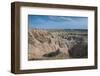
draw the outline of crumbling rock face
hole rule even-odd
[[[84,39],[82,37],[74,36],[73,37],[66,35],[66,32],[65,34],[63,33],[51,32],[46,30],[36,29],[29,29],[28,34],[28,59],[31,60],[42,60],[57,59],[62,59],[73,58],[86,57],[87,55],[86,56],[87,52],[87,48],[84,46],[80,46],[81,43],[83,45],[84,43]],[[81,51],[83,48],[83,52]]]
[[[44,30],[36,29],[32,29],[34,30],[29,30],[28,35],[29,39],[28,37],[28,45],[29,43],[28,48],[28,56],[29,60],[36,59],[48,59],[50,57],[54,57],[52,58],[59,56],[59,54],[63,54],[64,54],[64,57],[63,56],[63,55],[61,56],[63,57],[57,57],[60,58],[64,58],[69,57],[68,48],[64,42],[61,41],[63,40],[58,40],[57,38],[53,38],[55,37],[49,32]]]

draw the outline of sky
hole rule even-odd
[[[88,25],[88,17],[84,17],[74,16],[54,16],[50,15],[52,16],[48,15],[28,15],[28,24],[29,28],[34,28],[49,29],[87,29]]]

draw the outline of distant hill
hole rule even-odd
[[[67,31],[65,32],[70,31],[74,31],[83,32],[87,32],[89,30],[87,29],[46,29],[44,30],[53,31]]]

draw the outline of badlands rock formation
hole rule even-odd
[[[28,59],[31,60],[42,60],[57,59],[64,59],[71,58],[69,54],[69,52],[71,55],[72,53],[71,51],[71,53],[69,51],[75,44],[76,46],[76,41],[74,40],[69,40],[65,38],[63,38],[57,34],[51,32],[45,31],[47,30],[35,29],[29,29],[28,36]]]
[[[28,41],[29,39],[28,44],[29,42],[28,49],[28,56],[29,60],[40,59],[51,59],[49,58],[55,59],[68,58],[69,57],[68,48],[64,42],[63,41],[63,40],[58,39],[58,38],[53,36],[50,32],[43,30],[33,29],[35,30],[29,30],[28,34],[29,36],[29,37]]]

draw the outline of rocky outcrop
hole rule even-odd
[[[87,57],[87,40],[86,40],[87,38],[80,35],[75,34],[75,35],[70,34],[68,33],[67,35],[67,32],[53,32],[45,30],[37,29],[29,29],[28,34],[28,59],[31,60],[43,60],[56,59],[60,59],[75,58],[80,58]]]
[[[52,35],[53,34],[45,30],[35,29],[31,29],[33,30],[29,30],[28,35],[29,39],[28,37],[28,45],[29,43],[28,48],[28,56],[29,60],[36,59],[47,59],[51,57],[54,57],[52,58],[59,56],[59,54],[60,54],[64,54],[64,56],[64,57],[63,56],[63,55],[61,56],[63,57],[58,57],[60,58],[65,58],[68,57],[69,57],[68,48],[64,42],[62,42],[64,41],[57,38],[56,36],[56,38]]]

